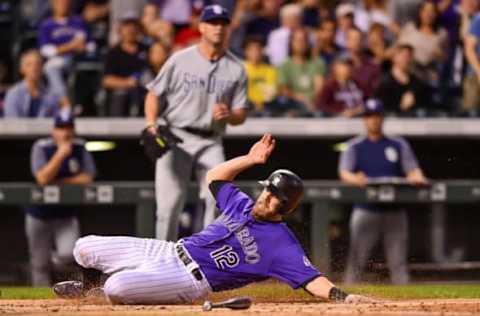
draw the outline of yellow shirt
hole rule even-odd
[[[269,102],[275,98],[277,93],[277,74],[276,69],[269,65],[264,63],[257,65],[256,66],[246,61],[245,62],[245,68],[246,70],[248,83],[247,84],[247,92],[249,101],[255,105],[256,110],[262,110],[265,102]]]

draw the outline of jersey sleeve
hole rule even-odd
[[[146,85],[147,90],[153,93],[159,97],[165,94],[168,90],[174,68],[174,57],[170,57],[167,61],[162,67],[160,71],[154,80]]]
[[[338,171],[348,171],[353,172],[355,168],[356,155],[354,146],[350,144],[349,144],[346,150],[341,153],[339,162]]]
[[[268,274],[271,277],[286,283],[293,288],[297,289],[307,284],[321,274],[311,263],[298,242],[287,247],[280,247],[281,249],[274,258]]]
[[[31,155],[31,171],[33,176],[35,177],[38,171],[44,166],[48,163],[47,158],[44,151],[42,149],[41,145],[37,142],[32,146]]]
[[[219,184],[221,185],[216,187],[216,194],[214,193],[216,201],[216,205],[219,210],[223,213],[227,214],[236,212],[244,210],[246,206],[254,202],[248,195],[243,192],[231,182],[224,181]]]
[[[400,139],[401,153],[401,164],[404,172],[407,173],[419,167],[418,164],[416,157],[407,141],[403,140],[405,139]]]
[[[88,152],[84,147],[83,152],[83,171],[93,177],[95,177],[96,173],[96,168],[93,157],[90,152]]]
[[[232,100],[232,109],[240,108],[244,108],[247,107],[247,77],[245,69],[242,69],[239,80],[238,81],[235,87]]]
[[[470,26],[469,30],[469,34],[475,36],[476,38],[480,38],[480,14],[477,14],[473,19]]]

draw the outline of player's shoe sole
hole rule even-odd
[[[62,281],[64,282],[60,282],[53,285],[53,293],[60,298],[72,299],[79,298],[83,297],[83,293],[84,287],[83,283],[80,281]]]

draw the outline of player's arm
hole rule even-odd
[[[104,88],[111,89],[128,89],[133,88],[137,86],[137,80],[133,77],[126,77],[110,74],[108,74],[104,76],[102,83]]]
[[[49,161],[44,165],[37,170],[34,174],[36,180],[39,185],[45,185],[50,183],[57,175],[64,160],[71,152],[71,143],[66,143],[64,144],[59,144],[56,151]],[[33,155],[38,155],[34,150]]]
[[[232,110],[228,119],[228,124],[233,125],[239,125],[244,123],[246,119],[247,115],[247,108],[237,108]]]
[[[338,288],[325,277],[323,276],[319,276],[307,284],[305,288],[308,292],[317,297],[323,299],[335,302],[343,303],[368,303],[373,301],[366,297],[358,295],[349,294]]]
[[[84,185],[92,183],[93,179],[93,176],[90,174],[86,172],[82,172],[74,176],[68,177],[65,178],[60,181],[59,182],[63,184],[73,184]]]
[[[275,141],[271,134],[265,134],[261,139],[252,146],[248,154],[234,158],[220,164],[207,172],[206,180],[208,185],[214,181],[233,181],[236,176],[241,172],[257,164],[265,164],[275,147]]]
[[[423,172],[420,168],[416,168],[408,172],[406,177],[408,182],[409,182],[412,184],[421,185],[428,184],[428,181]]]
[[[341,153],[338,170],[341,181],[347,184],[359,186],[364,186],[368,184],[368,179],[366,175],[362,172],[354,172],[355,166],[356,156],[355,149],[350,144],[346,150]]]
[[[146,96],[145,100],[144,109],[145,116],[146,126],[155,126],[157,121],[159,106],[158,98],[156,94],[155,94],[151,91],[149,91]]]

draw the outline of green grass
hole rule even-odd
[[[475,298],[480,299],[480,284],[476,285],[449,285],[412,285],[402,286],[380,285],[368,285],[352,286],[344,288],[347,292],[366,295],[379,298],[394,299],[420,299]],[[256,301],[277,302],[284,300],[295,301],[313,301],[317,300],[302,290],[295,291],[284,285],[276,282],[266,282],[259,284],[251,285],[241,289],[219,293],[214,293],[211,298],[215,300],[240,296],[252,296]],[[1,294],[1,299],[51,299],[55,297],[51,290],[47,288],[8,287],[4,288],[0,288]]]
[[[49,288],[40,288],[18,287],[7,287],[3,288],[0,288],[1,294],[1,299],[50,299],[55,297],[51,289]]]

